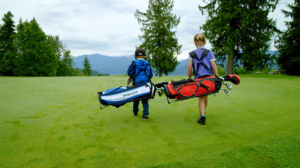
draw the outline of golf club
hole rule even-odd
[[[224,89],[224,92],[227,96],[231,94],[230,93],[228,90]]]
[[[228,83],[225,83],[226,87],[230,90],[232,89],[232,85]]]
[[[162,95],[161,91],[159,90],[157,91],[159,96],[161,97]]]
[[[161,96],[165,95],[164,89],[158,89],[158,91],[157,91],[159,96],[161,97]]]

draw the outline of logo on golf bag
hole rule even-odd
[[[135,94],[139,93],[137,92],[139,91],[135,91],[127,94],[124,94],[123,97],[125,97]]]

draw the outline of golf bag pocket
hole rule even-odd
[[[136,100],[147,99],[153,99],[155,95],[155,86],[151,83],[147,83],[147,84],[132,86],[127,87],[123,86],[118,87],[106,90],[107,91],[102,92],[98,92],[98,99],[100,103],[100,107],[102,110],[101,104],[105,106],[112,105],[118,108],[119,107],[127,103],[127,102],[131,102]]]
[[[206,77],[193,80],[191,79],[186,79],[179,81],[173,81],[166,85],[164,85],[164,88],[166,96],[171,99],[188,99],[190,98],[203,96],[214,93],[218,92],[221,88],[222,82],[219,77],[211,76],[207,77]]]

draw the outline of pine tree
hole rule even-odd
[[[208,12],[208,17],[204,25],[199,27],[204,31],[205,36],[209,39],[209,41],[212,45],[212,50],[219,61],[223,61],[227,59],[225,75],[232,74],[234,65],[238,65],[239,61],[248,70],[252,70],[255,68],[262,68],[266,65],[269,65],[273,63],[274,56],[266,53],[270,47],[271,37],[280,32],[276,27],[276,23],[273,19],[269,19],[268,15],[270,11],[274,11],[279,0],[204,0],[204,2],[210,2],[205,6],[199,6],[200,11],[204,14],[204,10]]]
[[[153,68],[156,75],[162,76],[162,74],[168,75],[169,72],[173,72],[178,64],[177,58],[176,54],[180,54],[180,50],[182,46],[178,44],[178,40],[175,35],[176,35],[176,31],[173,31],[177,26],[180,22],[180,17],[178,18],[172,11],[174,4],[174,0],[149,0],[148,10],[144,13],[137,10],[135,16],[139,24],[143,24],[141,30],[144,34],[138,37],[143,43],[139,46],[146,50],[147,56],[151,66]],[[150,60],[149,57],[151,54],[152,58]]]
[[[13,16],[11,12],[10,11],[6,13],[8,14],[4,14],[4,16],[2,19],[4,23],[3,24],[0,28],[0,75],[11,76],[13,75],[14,61],[11,54],[8,52],[12,52],[14,50],[13,43],[13,36],[15,33],[15,25],[13,19],[12,21]]]
[[[83,71],[84,75],[89,76],[90,76],[92,72],[91,65],[86,55],[84,58],[84,61],[82,62],[84,67]]]
[[[290,4],[286,5],[291,9],[291,12],[284,10],[281,11],[285,14],[285,17],[291,17],[292,21],[288,21],[285,23],[287,27],[287,29],[283,34],[279,36],[279,39],[275,42],[277,43],[276,47],[278,50],[278,64],[284,69],[285,69],[287,74],[290,75],[295,75],[300,76],[300,0],[294,0],[294,4]]]
[[[60,60],[59,65],[59,67],[57,71],[57,76],[74,76],[75,74],[75,69],[73,68],[74,64],[74,62],[72,56],[70,55],[71,51],[70,50],[66,50],[64,53],[64,54]]]

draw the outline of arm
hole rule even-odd
[[[152,70],[149,64],[148,65],[146,68],[148,76],[148,78],[152,78],[153,76]]]
[[[130,77],[132,77],[134,70],[134,63],[132,62],[128,68],[127,73]]]
[[[189,59],[187,72],[188,74],[188,79],[191,79],[192,69],[193,60],[191,59]]]
[[[216,76],[219,76],[218,73],[217,65],[216,65],[215,61],[211,61],[211,65],[214,72]]]
[[[219,76],[218,73],[218,69],[216,63],[216,59],[212,51],[208,53],[210,53],[210,59],[211,67],[213,70],[215,75],[218,76]]]

